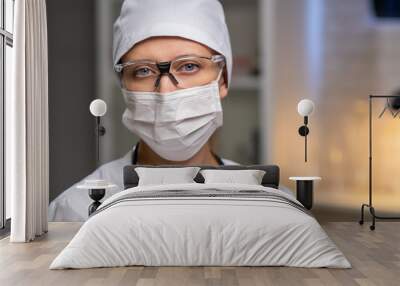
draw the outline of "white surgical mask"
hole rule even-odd
[[[150,146],[152,150],[165,159],[172,161],[183,161],[189,159],[195,155],[208,140],[215,130],[222,125],[223,119],[218,80],[215,80],[209,84],[201,86],[179,90],[167,93],[149,92],[134,92],[121,88],[127,107],[122,117],[123,124],[132,132],[136,134]]]

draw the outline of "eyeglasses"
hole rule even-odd
[[[115,65],[115,71],[119,73],[122,86],[126,89],[132,91],[155,91],[159,86],[162,75],[167,75],[174,84],[181,88],[188,88],[207,84],[216,79],[218,75],[221,71],[225,64],[225,57],[221,55],[215,55],[208,57],[190,55],[179,57],[171,61],[165,62],[156,62],[148,60],[144,60],[130,61]]]

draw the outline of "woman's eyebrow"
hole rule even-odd
[[[188,57],[194,56],[199,57],[210,57],[213,55],[201,55],[193,53],[191,54],[186,54],[175,57],[175,58]]]
[[[213,55],[203,55],[192,53],[190,54],[185,54],[179,55],[170,60],[162,60],[158,61],[153,58],[146,58],[128,59],[127,62],[138,61],[143,61],[160,62],[166,62],[174,60],[179,58],[188,57],[194,57],[192,56],[199,57],[206,57],[208,58],[212,56]]]

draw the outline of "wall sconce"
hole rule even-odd
[[[308,116],[313,112],[314,108],[314,104],[311,100],[307,99],[302,99],[298,104],[297,109],[299,114],[304,117],[304,125],[303,125],[298,129],[299,135],[305,137],[305,162],[307,162],[307,135],[309,134],[308,121]]]
[[[100,142],[100,136],[104,135],[106,131],[104,126],[101,126],[100,118],[106,114],[107,110],[107,105],[103,100],[99,99],[94,99],[90,104],[89,109],[92,115],[96,117],[96,135],[97,155],[97,164],[99,164],[99,160]]]

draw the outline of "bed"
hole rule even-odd
[[[52,262],[50,269],[109,267],[137,265],[152,266],[276,266],[350,268],[350,263],[325,232],[310,212],[301,205],[293,196],[278,189],[279,181],[279,168],[273,165],[235,166],[191,166],[197,168],[192,173],[192,181],[181,182],[172,180],[166,173],[171,169],[182,170],[181,166],[145,166],[133,165],[124,167],[124,180],[125,190],[116,194],[105,200],[97,210],[84,224],[72,240]],[[153,175],[146,177],[152,181],[151,185],[139,183],[147,180],[139,171],[157,170],[163,174],[162,183],[157,183]],[[226,170],[230,175],[230,181],[221,183],[209,174],[213,175],[214,170]],[[259,184],[237,180],[245,172],[257,172]]]

